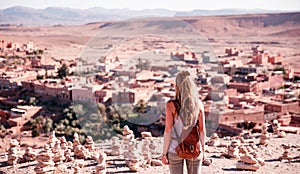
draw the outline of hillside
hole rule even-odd
[[[31,27],[15,25],[0,25],[0,31],[1,39],[24,43],[32,41],[41,48],[47,48],[47,53],[53,57],[68,59],[72,59],[79,57],[86,45],[92,41],[95,36],[104,38],[101,43],[106,45],[112,43],[117,43],[125,39],[129,36],[133,37],[137,35],[149,34],[149,33],[167,37],[167,36],[184,39],[188,36],[193,37],[198,37],[214,50],[216,54],[224,54],[224,47],[236,47],[242,49],[248,49],[256,44],[260,44],[267,49],[271,50],[275,54],[281,52],[283,56],[289,60],[298,59],[300,40],[299,36],[300,30],[300,11],[293,13],[263,14],[234,15],[222,16],[198,16],[171,18],[157,18],[139,19],[118,21],[114,20],[99,22],[94,22],[83,25],[76,25],[72,26],[64,25],[57,25],[50,27]],[[295,67],[300,67],[297,62],[291,65]],[[110,36],[119,36],[119,38],[115,37]],[[286,64],[290,64],[288,60]]]

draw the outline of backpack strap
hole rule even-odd
[[[171,137],[174,139],[178,141],[179,143],[183,142],[183,141],[189,134],[195,126],[198,127],[198,123],[199,121],[197,118],[197,121],[195,125],[191,126],[187,129],[185,130],[186,129],[182,129],[182,132],[180,136],[178,134],[175,128],[174,129],[175,132],[176,138]]]

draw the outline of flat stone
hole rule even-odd
[[[37,156],[37,161],[50,161],[51,158],[49,154],[41,154]]]
[[[247,155],[243,155],[245,156],[240,156],[240,160],[247,164],[258,164],[258,162],[253,156]]]
[[[256,171],[260,168],[260,165],[258,164],[247,164],[243,162],[239,162],[236,164],[236,168],[241,170],[245,170]]]
[[[152,137],[152,133],[150,132],[141,132],[142,138],[151,137]]]
[[[286,133],[284,131],[280,131],[277,136],[279,137],[277,138],[285,138],[286,137]]]
[[[153,159],[151,161],[151,165],[154,166],[163,166],[163,164],[161,160]]]

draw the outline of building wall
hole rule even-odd
[[[253,90],[253,85],[250,83],[229,83],[228,86],[230,88],[235,89],[239,92],[243,93],[246,92],[252,92]]]
[[[300,107],[298,102],[295,102],[291,103],[269,103],[265,104],[264,110],[265,109],[267,111],[274,112],[278,112],[282,114],[289,113],[287,112],[291,112],[295,113],[300,112]]]
[[[221,118],[221,123],[224,124],[228,124],[237,123],[245,121],[250,121],[256,123],[260,125],[265,122],[264,117],[264,112],[262,107],[260,106],[253,109],[245,109],[230,111],[225,112],[223,116]]]
[[[224,90],[225,94],[225,95],[229,96],[227,97],[237,96],[237,89],[226,89]]]
[[[12,88],[16,88],[17,87],[17,83],[13,82],[12,82],[8,79],[1,79],[0,77],[0,90],[8,89]]]
[[[84,101],[95,102],[96,100],[93,93],[91,88],[79,88],[77,89],[72,89],[72,100],[75,101]]]
[[[112,96],[112,102],[116,104],[120,104],[133,103],[135,102],[135,96],[133,92],[127,91],[124,91],[122,92],[113,93]]]
[[[68,88],[64,87],[60,87],[50,86],[43,84],[41,84],[37,83],[39,84],[34,84],[34,92],[41,95],[48,96],[52,96],[57,98],[58,99],[71,100],[71,92]]]
[[[268,55],[265,53],[261,54],[260,54],[253,56],[252,61],[254,64],[258,65],[263,64],[267,64],[268,62]]]
[[[258,92],[262,92],[264,88],[265,89],[274,88],[276,89],[284,85],[284,80],[282,74],[278,74],[277,76],[276,74],[274,75],[269,76],[269,80],[264,82],[258,82],[256,85],[256,90],[254,91]]]

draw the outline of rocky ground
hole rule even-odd
[[[274,136],[271,136],[268,146],[258,146],[258,157],[259,157],[265,160],[265,165],[263,166],[255,172],[249,171],[245,171],[236,169],[237,159],[228,159],[221,156],[227,151],[227,147],[216,147],[208,146],[207,149],[206,157],[213,160],[213,163],[209,166],[202,166],[202,173],[255,173],[262,174],[285,173],[290,173],[292,174],[300,172],[300,136],[293,134],[288,134],[286,138],[278,138]],[[36,161],[34,162],[19,164],[14,168],[6,164],[6,155],[2,153],[0,160],[0,173],[12,174],[13,173],[23,174],[28,173],[34,173],[34,167],[37,163]],[[122,156],[117,157],[108,155],[107,164],[107,173],[135,173],[130,171],[125,162]],[[84,164],[84,167],[80,169],[80,173],[95,173],[95,167],[97,164],[97,162],[93,160],[76,160]],[[146,168],[140,168],[139,173],[143,173],[147,174],[154,173],[169,173],[168,166],[148,167]],[[280,162],[279,158],[282,154],[284,150],[281,146],[283,144],[289,144],[293,147],[290,150],[290,155],[294,159],[289,162],[284,160]],[[101,151],[110,152],[110,141],[106,141],[100,144],[96,144],[97,151]],[[155,153],[159,153],[162,149],[162,138],[154,138],[158,146]],[[72,173],[72,167],[74,163],[65,163],[68,168],[69,173]],[[230,139],[221,139],[221,144],[230,144]],[[142,141],[138,141],[138,152],[142,152],[140,148]],[[258,144],[259,142],[258,136],[253,138],[255,143]],[[41,149],[35,149],[35,151],[39,151]]]

